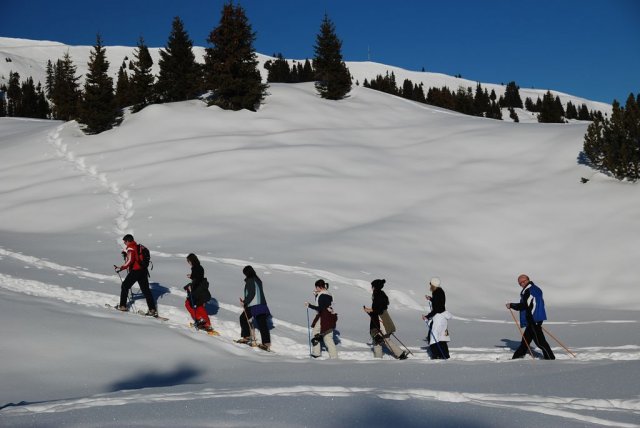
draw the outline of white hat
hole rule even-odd
[[[441,283],[440,279],[437,277],[432,277],[429,284],[435,287],[440,287]]]

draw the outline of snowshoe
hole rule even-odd
[[[257,345],[258,348],[265,351],[270,352],[271,352],[270,348],[271,347],[261,343]]]

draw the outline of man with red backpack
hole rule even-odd
[[[121,267],[113,266],[117,273],[127,269],[128,273],[123,282],[121,288],[120,302],[116,309],[122,311],[127,311],[126,301],[130,288],[137,282],[146,300],[148,307],[148,312],[144,315],[158,317],[156,305],[149,287],[148,274],[145,261],[142,258],[139,245],[134,240],[132,234],[127,234],[122,238],[126,246],[125,258],[125,262]]]

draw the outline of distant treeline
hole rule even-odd
[[[454,91],[445,86],[440,88],[429,88],[425,97],[423,85],[414,84],[411,80],[405,79],[400,88],[397,84],[395,74],[387,72],[384,76],[378,75],[370,81],[364,79],[363,86],[369,88],[398,96],[415,101],[432,105],[456,111],[465,114],[495,119],[502,119],[502,113],[501,108],[507,108],[512,119],[518,123],[519,119],[514,108],[524,108],[529,111],[538,113],[538,121],[544,123],[564,123],[567,119],[592,120],[596,112],[590,112],[584,103],[579,109],[569,101],[565,110],[558,96],[554,97],[549,91],[543,96],[542,100],[538,97],[535,103],[528,97],[523,104],[519,91],[519,86],[513,81],[506,85],[504,96],[497,97],[493,88],[490,93],[478,83],[474,91],[472,87],[460,87]]]
[[[151,74],[153,62],[143,38],[140,38],[131,59],[125,58],[119,69],[115,85],[108,73],[109,63],[106,58],[106,49],[99,34],[91,52],[84,84],[81,89],[73,60],[67,52],[63,58],[47,62],[45,87],[34,85],[32,77],[21,83],[18,73],[10,72],[9,85],[0,87],[0,116],[15,116],[79,121],[87,133],[99,133],[120,123],[124,107],[131,107],[131,112],[136,112],[151,104],[202,98],[209,104],[229,110],[247,109],[255,112],[267,95],[267,85],[263,83],[258,67],[258,61],[253,45],[255,37],[243,8],[228,2],[222,8],[219,24],[210,32],[203,65],[196,62],[192,43],[179,16],[174,18],[166,47],[160,50],[159,75]],[[350,73],[342,59],[341,48],[342,43],[337,37],[334,24],[325,13],[314,47],[313,65],[308,61],[285,71],[291,81],[315,81],[315,87],[321,97],[332,100],[344,99],[352,88]],[[284,64],[275,60],[273,73]]]

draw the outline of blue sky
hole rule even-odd
[[[553,89],[609,103],[615,98],[623,102],[630,92],[640,93],[640,0],[462,0],[449,1],[327,0],[245,0],[241,2],[257,35],[255,49],[262,54],[282,53],[289,58],[311,58],[316,35],[325,11],[335,23],[338,36],[343,40],[343,54],[346,60],[355,61],[371,60],[414,70],[424,69],[484,82],[503,83],[514,80],[522,87]],[[135,45],[141,35],[150,47],[165,46],[173,16],[180,16],[195,45],[206,46],[207,35],[218,23],[223,0],[111,0],[107,1],[79,0],[0,0],[2,7],[0,36],[52,40],[73,45],[93,45],[98,32],[102,35],[105,45]]]

